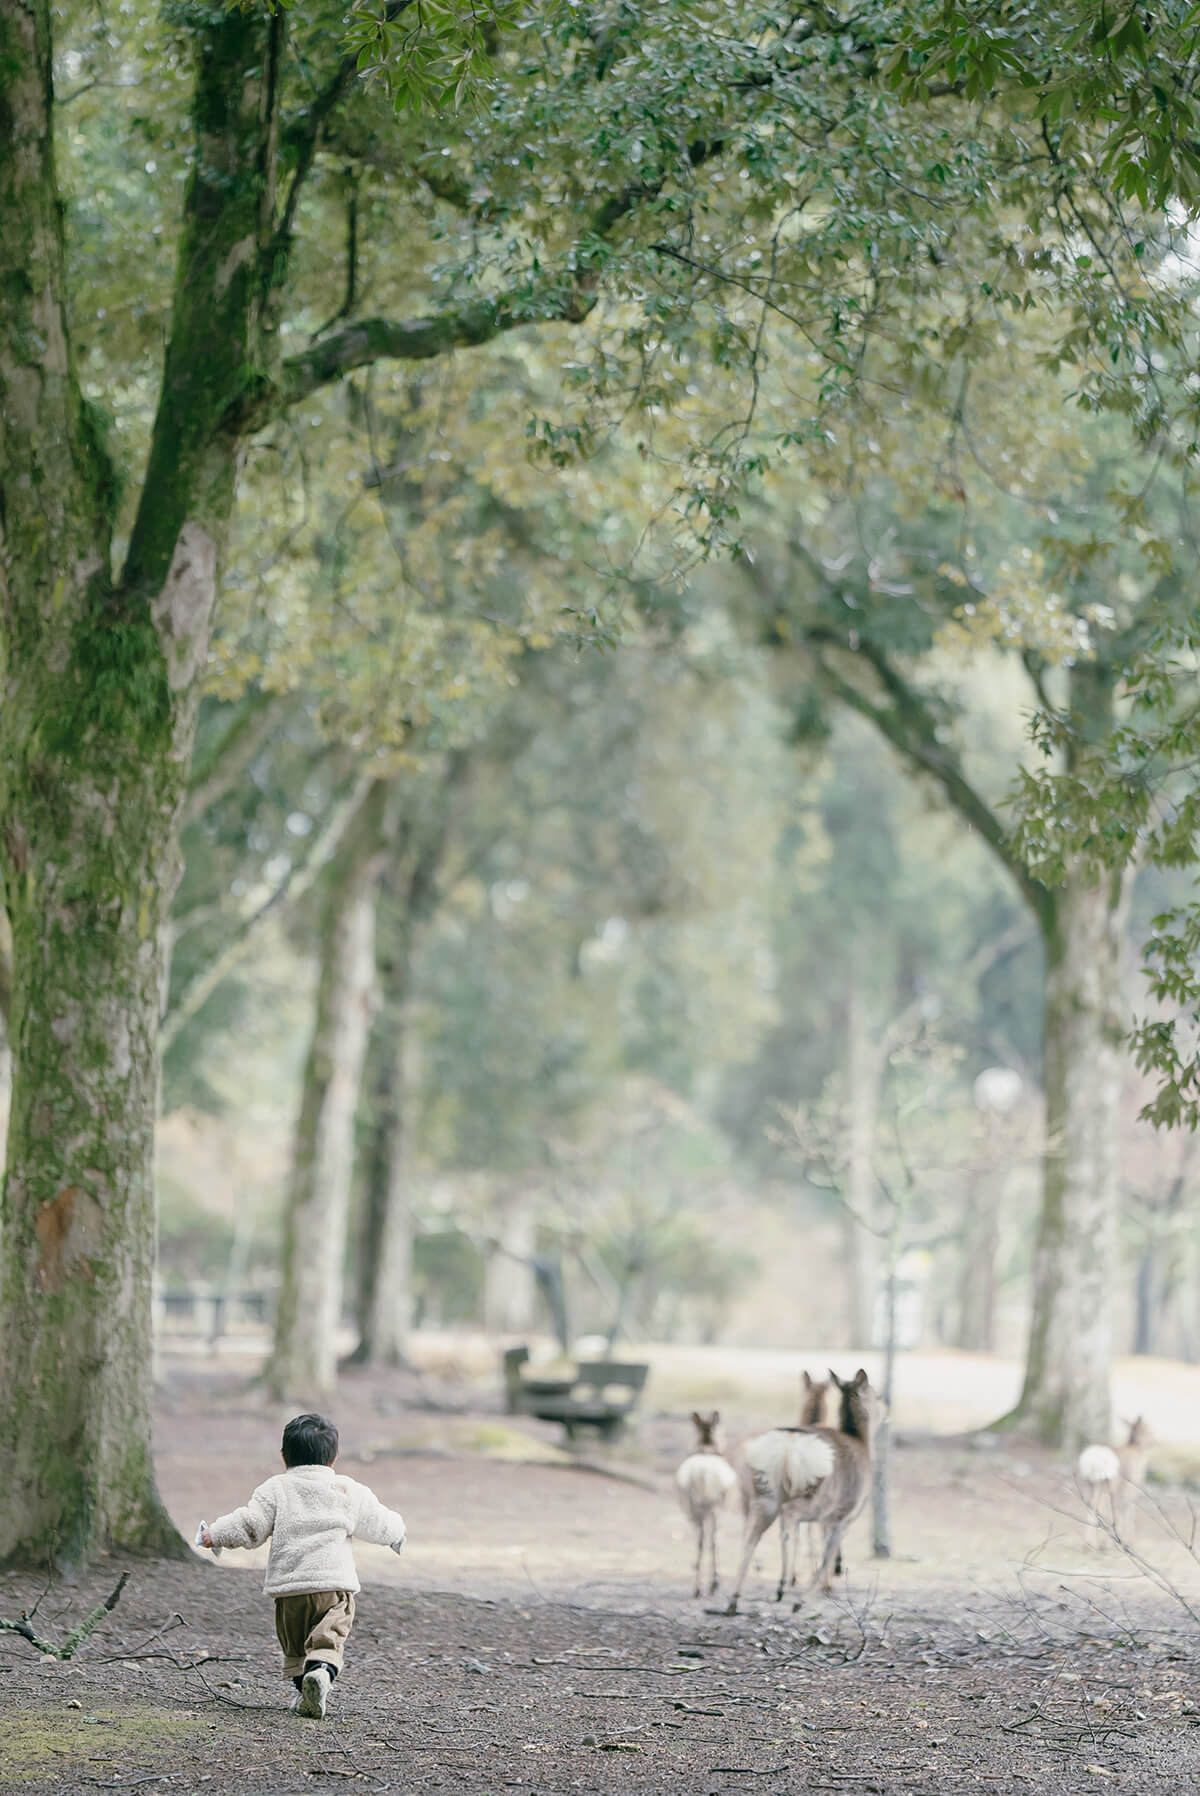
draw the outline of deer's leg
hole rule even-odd
[[[780,1576],[775,1601],[782,1601],[788,1583],[789,1563],[789,1539],[793,1537],[793,1528],[787,1510],[781,1510],[779,1523],[781,1556]]]
[[[696,1523],[696,1554],[694,1578],[694,1596],[699,1597],[701,1593],[702,1565],[705,1518],[701,1517]]]
[[[818,1584],[827,1592],[831,1591],[834,1565],[840,1558],[840,1550],[841,1542],[849,1523],[849,1516],[827,1523],[825,1529],[825,1548],[813,1584]],[[801,1606],[798,1600],[794,1608]]]
[[[747,1514],[742,1556],[733,1592],[725,1612],[728,1616],[736,1614],[738,1600],[747,1570],[758,1543],[778,1514],[778,1506],[766,1507],[756,1501],[750,1507]]]
[[[718,1519],[716,1510],[712,1510],[708,1518],[711,1577],[709,1588],[710,1595],[718,1589],[717,1549],[717,1525]]]

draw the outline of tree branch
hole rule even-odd
[[[0,1618],[0,1632],[12,1632],[24,1638],[42,1654],[63,1662],[70,1659],[76,1650],[115,1607],[128,1580],[129,1573],[122,1573],[115,1587],[105,1601],[100,1604],[57,1646],[39,1636],[32,1627],[27,1613],[23,1611],[18,1621],[13,1622]]]
[[[1055,909],[1054,893],[1034,878],[1016,855],[1011,836],[986,800],[967,778],[955,751],[939,739],[936,722],[916,688],[906,681],[881,648],[864,640],[851,653],[869,661],[890,703],[876,702],[844,675],[820,652],[823,644],[844,651],[847,645],[832,631],[814,630],[806,635],[823,678],[838,699],[871,722],[912,766],[936,779],[951,806],[977,833],[1011,874],[1044,931],[1052,926]]]
[[[457,348],[479,347],[514,329],[534,324],[583,322],[595,306],[599,291],[603,244],[618,224],[633,213],[642,201],[656,197],[667,183],[666,170],[654,180],[631,182],[598,205],[588,228],[581,232],[558,272],[493,299],[471,299],[439,312],[407,320],[359,319],[284,361],[278,381],[264,380],[244,394],[227,412],[222,427],[233,435],[247,435],[265,426],[278,413],[359,368],[381,360],[415,361],[434,358]],[[695,169],[720,152],[724,139],[698,140],[687,147],[686,160]]]
[[[185,1027],[244,956],[271,916],[286,904],[295,904],[309,891],[340,844],[376,779],[373,773],[361,773],[349,795],[335,809],[307,859],[299,868],[293,868],[261,905],[244,919],[233,937],[211,963],[187,985],[165,1017],[160,1030],[160,1051],[165,1054]]]
[[[242,710],[216,748],[200,768],[194,769],[181,820],[184,827],[194,822],[228,793],[247,766],[251,763],[278,723],[284,703],[275,695],[260,692],[250,695]]]

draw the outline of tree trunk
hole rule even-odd
[[[375,922],[389,781],[375,781],[330,873],[321,928],[319,981],[313,1034],[304,1075],[284,1229],[281,1285],[272,1355],[265,1376],[274,1396],[311,1398],[326,1395],[336,1383],[336,1333],[341,1316],[349,1195],[354,1163],[354,1129],[368,1033],[375,964]]]
[[[1153,1356],[1157,1348],[1157,1326],[1162,1311],[1159,1300],[1158,1253],[1156,1243],[1152,1241],[1143,1248],[1138,1258],[1135,1275],[1135,1309],[1132,1352],[1135,1356]]]
[[[355,1363],[400,1366],[407,1363],[407,1340],[413,1324],[411,1166],[412,1097],[419,1084],[415,1066],[417,1039],[411,1003],[393,993],[383,995],[383,1018],[374,1091],[373,1143],[368,1157],[363,1234],[360,1246],[359,1313],[360,1341],[353,1356]]]
[[[847,1096],[846,1199],[842,1214],[848,1301],[849,1347],[860,1350],[870,1348],[877,1337],[877,1306],[879,1295],[879,1240],[873,1229],[877,1205],[873,1161],[878,1120],[882,1066],[876,1041],[871,1037],[870,1020],[861,984],[852,970],[849,976],[846,1010],[846,1072]]]
[[[1118,1193],[1118,1120],[1124,1053],[1122,978],[1127,883],[1117,875],[1097,878],[1075,868],[1057,892],[1046,943],[1045,1072],[1047,1139],[1042,1207],[1035,1250],[1032,1311],[1024,1387],[1012,1421],[1028,1424],[1045,1443],[1073,1450],[1090,1440],[1107,1441],[1111,1428],[1112,1302]]]
[[[536,1225],[533,1207],[528,1197],[519,1191],[504,1195],[496,1194],[492,1208],[495,1224],[495,1244],[486,1264],[483,1295],[484,1327],[490,1332],[506,1334],[527,1332],[533,1327],[535,1316],[536,1283],[533,1266],[536,1255]]]
[[[887,1411],[877,1429],[872,1450],[872,1550],[875,1558],[890,1558],[892,1550],[890,1520],[890,1484],[891,1462],[890,1418],[894,1397],[898,1321],[897,1306],[897,1277],[903,1226],[902,1219],[898,1214],[889,1233],[886,1250],[884,1356],[880,1394]]]
[[[11,1023],[14,1075],[0,1235],[0,1458],[0,1558],[76,1561],[105,1546],[182,1550],[156,1494],[150,1456],[151,1276],[154,1254],[153,1142],[158,1078],[156,1039],[165,979],[165,924],[179,869],[177,838],[215,592],[218,549],[233,497],[234,450],[216,428],[245,370],[260,290],[255,254],[220,271],[223,256],[255,231],[272,173],[273,62],[280,26],[217,12],[199,29],[195,116],[201,146],[187,188],[167,364],[146,477],[122,580],[114,582],[111,558],[115,484],[73,370],[53,137],[49,0],[0,0],[0,231],[6,271],[0,286],[0,669],[0,851],[13,946]]]
[[[397,834],[387,881],[376,968],[380,1001],[375,1030],[375,1072],[363,1224],[359,1249],[358,1310],[359,1342],[352,1357],[355,1363],[405,1364],[408,1338],[413,1323],[411,1174],[416,1095],[420,1085],[420,1037],[412,987],[414,961],[421,928],[435,912],[441,895],[438,876],[454,820],[453,796],[469,768],[469,758],[463,750],[446,755],[440,777],[431,785],[407,782],[402,797],[406,812]]]
[[[0,1500],[0,1559],[26,1555],[74,1564],[98,1545],[171,1549],[176,1537],[156,1493],[150,1454],[151,1283],[155,1244],[153,1159],[158,1073],[156,1040],[165,974],[162,934],[177,875],[173,822],[183,783],[161,764],[150,778],[125,765],[115,744],[103,779],[55,778],[45,764],[8,767],[5,808],[10,836],[11,912],[17,951],[13,1041],[15,1071],[5,1185],[0,1360],[5,1372],[0,1444],[6,1468]],[[124,881],[129,863],[140,871],[131,891]]]
[[[968,1184],[960,1238],[959,1298],[955,1346],[964,1351],[991,1352],[994,1347],[996,1260],[999,1244],[999,1207],[998,1194],[987,1175],[976,1172]]]

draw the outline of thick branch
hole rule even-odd
[[[582,323],[597,302],[602,260],[601,247],[620,222],[634,213],[643,201],[656,197],[667,183],[668,170],[652,180],[631,182],[598,205],[587,228],[581,232],[558,273],[494,299],[469,300],[440,312],[409,320],[366,319],[353,322],[284,362],[278,383],[263,382],[228,410],[223,427],[236,436],[259,430],[279,412],[363,366],[387,359],[410,361],[431,359],[457,348],[477,347],[526,324]],[[685,152],[689,166],[696,169],[721,152],[723,139],[695,140]]]
[[[355,370],[380,360],[417,361],[436,358],[455,349],[480,346],[523,324],[581,319],[592,306],[572,288],[551,290],[541,305],[527,294],[520,303],[505,301],[470,301],[445,311],[403,321],[374,318],[357,320],[318,340],[309,349],[284,361],[278,390],[261,392],[247,399],[229,423],[240,434],[257,429],[279,410],[300,402],[325,385],[337,382]]]
[[[967,778],[956,753],[939,738],[936,721],[915,687],[909,684],[877,645],[863,643],[853,652],[870,662],[890,702],[882,704],[865,693],[820,652],[821,645],[844,647],[832,632],[814,631],[808,635],[824,680],[841,701],[871,722],[912,766],[934,777],[954,810],[975,830],[1016,881],[1043,931],[1053,924],[1054,894],[1031,875],[1014,853],[1012,839],[993,809]]]

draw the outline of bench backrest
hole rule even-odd
[[[579,1363],[576,1373],[576,1384],[599,1391],[608,1386],[623,1386],[634,1392],[642,1391],[647,1380],[649,1368],[646,1364],[597,1361]]]

